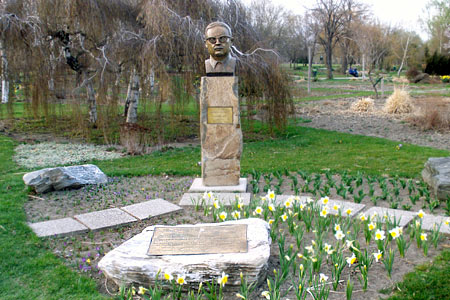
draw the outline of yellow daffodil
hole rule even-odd
[[[299,259],[303,259],[304,256],[302,255],[304,254],[298,253],[297,256]]]
[[[319,277],[319,281],[322,283],[326,282],[328,278],[328,276],[324,275],[326,274],[320,273]]]
[[[348,262],[349,267],[355,263],[356,261],[356,257],[354,253],[353,253],[351,257],[347,257],[346,260],[347,264]]]
[[[274,210],[275,212],[275,206],[272,204],[271,203],[268,207],[269,211],[273,212]]]
[[[385,238],[385,234],[384,230],[377,230],[375,233],[375,240],[384,240]]]
[[[238,219],[240,218],[240,212],[238,211],[233,211],[232,213],[232,217],[237,220]]]
[[[366,222],[366,215],[363,213],[361,213],[359,217],[360,217],[360,220],[364,222],[365,220]]]
[[[173,278],[172,274],[165,272],[164,274],[164,278],[169,281],[173,280]]]
[[[338,240],[342,240],[345,236],[345,234],[340,230],[338,230],[335,235],[335,238]]]
[[[215,209],[219,209],[220,207],[220,205],[218,201],[217,200],[213,202],[213,205]]]
[[[320,215],[322,217],[326,217],[328,213],[327,207],[326,206],[321,210]]]
[[[266,299],[270,299],[270,295],[269,291],[263,291],[261,294],[261,296],[265,297]]]
[[[426,233],[422,233],[420,236],[420,238],[422,241],[426,241],[427,239],[427,234]]]
[[[450,225],[450,218],[447,218],[444,222],[445,225]]]
[[[261,215],[263,211],[263,208],[259,206],[257,207],[256,208],[254,212],[256,214]]]
[[[374,253],[373,254],[374,257],[377,263],[382,257],[382,251],[378,250],[378,252]]]
[[[288,208],[292,207],[292,202],[290,198],[288,198],[285,202],[284,204],[286,208]]]
[[[227,217],[227,213],[225,212],[221,212],[219,216],[219,217],[223,222]]]
[[[303,211],[305,207],[305,204],[303,203],[302,202],[299,206],[300,210]]]
[[[341,229],[340,225],[339,224],[335,224],[334,228],[336,232],[337,231],[340,231]]]
[[[329,200],[330,199],[326,196],[327,197],[323,197],[320,199],[323,205],[324,203],[324,205],[328,204]]]
[[[391,230],[389,232],[392,238],[394,239],[398,238],[401,234],[400,229],[399,227],[396,227]]]
[[[288,218],[287,214],[285,213],[281,216],[279,217],[284,221],[286,221]]]
[[[138,290],[138,294],[140,295],[144,295],[145,293],[148,289],[144,288],[145,287],[140,286]]]
[[[304,268],[303,264],[300,264],[299,267],[300,271],[303,271],[304,269]]]
[[[237,207],[239,208],[237,209],[242,209],[244,205],[243,202],[238,202]]]
[[[369,231],[373,231],[371,230],[375,229],[376,225],[372,222],[368,224],[368,227]]]
[[[338,211],[339,211],[340,207],[339,205],[335,204],[333,206],[333,210]]]
[[[244,296],[239,293],[236,293],[236,297],[242,299],[246,299]]]
[[[275,199],[275,195],[274,191],[273,191],[269,189],[267,194],[267,198],[270,200],[274,200]]]
[[[420,212],[417,213],[417,215],[420,219],[424,219],[422,218],[426,215],[425,214],[422,209],[418,211]]]
[[[352,209],[350,208],[346,210],[346,214],[349,215],[351,215],[352,211]]]
[[[226,282],[227,284],[228,279],[228,275],[223,272],[222,271],[222,276],[218,279],[218,283],[221,285],[223,286],[221,287],[225,286]]]
[[[178,284],[180,285],[184,285],[186,283],[185,279],[185,275],[180,275],[182,276],[178,276],[177,281]]]
[[[269,219],[268,223],[270,224],[268,225],[272,225],[274,223],[274,219]]]

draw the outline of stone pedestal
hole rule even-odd
[[[200,107],[200,130],[202,153],[202,184],[206,186],[222,186],[239,185],[240,171],[240,158],[242,153],[243,143],[242,133],[240,123],[240,118],[238,92],[238,78],[233,76],[225,77],[202,77],[201,84]]]

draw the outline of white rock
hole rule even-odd
[[[108,278],[113,280],[119,286],[134,284],[144,286],[153,285],[157,273],[161,270],[160,280],[165,272],[172,274],[176,279],[178,275],[185,275],[186,283],[195,289],[200,283],[219,278],[223,272],[229,275],[228,283],[225,288],[231,290],[239,289],[241,272],[247,277],[249,283],[260,282],[265,279],[270,253],[270,246],[271,242],[268,223],[263,220],[254,218],[213,224],[179,225],[180,226],[218,226],[228,224],[247,224],[248,253],[214,254],[178,255],[149,256],[147,253],[155,226],[146,227],[142,232],[105,255],[100,261],[98,266]]]
[[[90,184],[102,184],[107,183],[107,177],[97,166],[90,164],[66,167],[48,168],[28,173],[23,176],[23,179],[26,185],[33,187],[38,193],[44,193],[53,190],[59,190],[67,188],[76,188]]]

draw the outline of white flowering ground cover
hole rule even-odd
[[[121,154],[117,152],[107,151],[108,146],[98,145],[76,144],[59,144],[52,142],[43,142],[45,143],[33,144],[22,144],[15,148],[16,153],[13,158],[16,163],[21,166],[30,169],[40,167],[51,167],[59,165],[68,165],[90,161],[94,159],[99,160],[107,160],[120,158]]]

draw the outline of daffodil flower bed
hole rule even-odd
[[[46,143],[30,144],[22,144],[15,148],[16,153],[13,158],[19,165],[26,168],[49,167],[60,165],[68,165],[86,162],[96,159],[97,160],[108,160],[122,157],[121,153],[109,151],[107,146],[90,145],[82,144],[59,144],[52,142],[44,142]]]
[[[93,246],[100,245],[99,253],[105,253],[141,231],[147,226],[155,224],[177,225],[182,223],[221,222],[251,217],[264,219],[270,224],[272,245],[268,276],[263,285],[256,286],[248,284],[244,270],[240,279],[241,285],[238,291],[229,289],[228,283],[240,278],[229,278],[226,270],[219,270],[221,275],[212,276],[211,281],[202,283],[200,287],[192,288],[186,280],[188,274],[168,274],[166,279],[166,270],[161,270],[161,281],[156,285],[121,289],[122,299],[306,299],[342,299],[354,297],[372,299],[383,296],[378,290],[385,289],[390,290],[405,273],[412,270],[413,266],[428,261],[442,249],[442,244],[449,244],[449,238],[440,234],[438,228],[427,232],[422,229],[422,220],[429,212],[425,210],[418,210],[416,217],[407,227],[401,228],[398,221],[384,216],[370,215],[362,213],[349,217],[353,212],[331,203],[326,195],[311,195],[307,198],[292,196],[280,201],[276,191],[269,188],[266,193],[254,197],[248,206],[238,196],[231,206],[220,202],[213,193],[207,192],[198,199],[192,200],[197,204],[191,208],[184,207],[184,213],[148,220],[131,227],[92,233],[88,235],[62,239],[68,246],[57,248],[63,257],[72,252],[75,257],[70,259],[76,265],[88,262],[85,257],[90,258],[88,267],[81,271],[103,282],[104,278],[95,267],[98,258],[86,255],[87,250],[94,254]],[[381,191],[383,186],[388,185],[394,188],[395,182],[390,179],[380,179]],[[423,196],[428,192],[415,182],[411,190],[415,191],[422,190]],[[450,226],[450,219],[446,219],[440,226]],[[344,178],[342,184],[349,186],[350,179]],[[407,190],[409,183],[405,180],[403,189]],[[353,177],[353,184],[359,181],[358,177]],[[51,238],[48,243],[53,245],[55,240]],[[399,178],[397,186],[403,185]],[[336,181],[333,186],[340,186]],[[426,202],[420,200],[417,204]],[[311,184],[315,181],[314,175]],[[188,186],[186,181],[184,188]]]

